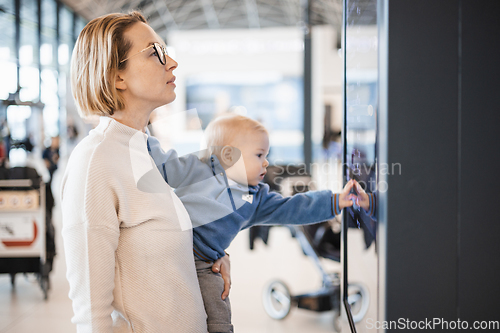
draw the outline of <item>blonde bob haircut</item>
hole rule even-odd
[[[118,72],[126,68],[128,62],[120,63],[126,56],[133,44],[124,38],[124,32],[133,25],[139,22],[148,23],[141,13],[135,11],[128,14],[117,13],[105,15],[92,20],[83,29],[79,35],[72,54],[71,65],[71,88],[79,114],[83,117],[95,115],[106,116],[113,115],[114,111],[124,109],[125,103],[123,96],[116,88],[115,83]]]
[[[207,145],[208,155],[214,154],[218,155],[221,148],[225,146],[232,146],[238,148],[238,142],[242,135],[257,133],[263,133],[268,134],[267,129],[259,122],[245,116],[234,114],[219,116],[208,124],[205,130],[205,136]]]

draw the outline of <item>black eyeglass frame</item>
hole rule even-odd
[[[162,65],[166,65],[166,60],[168,56],[168,54],[167,50],[165,46],[160,44],[160,43],[155,42],[137,53],[121,61],[120,60],[120,64],[141,53],[153,48],[155,49],[158,59]],[[163,54],[163,61],[160,54]]]

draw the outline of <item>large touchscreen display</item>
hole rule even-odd
[[[344,58],[345,72],[344,115],[344,173],[346,180],[355,179],[367,193],[377,193],[377,158],[376,154],[377,138],[377,121],[378,99],[377,82],[378,78],[377,63],[378,42],[377,23],[377,0],[344,0]],[[344,270],[343,299],[351,330],[359,332],[372,332],[376,330],[370,328],[370,323],[377,320],[377,297],[378,275],[376,207],[372,207],[376,215],[370,216],[371,209],[367,212],[356,205],[344,211],[344,224],[343,247]]]

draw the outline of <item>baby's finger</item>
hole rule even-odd
[[[212,271],[215,273],[219,273],[220,271],[220,264],[217,262],[215,262],[212,266]]]
[[[359,193],[363,193],[365,192],[359,183],[357,183],[356,186],[356,191]]]
[[[224,279],[224,290],[221,296],[222,300],[224,300],[228,297],[230,289],[231,282],[226,279]]]
[[[345,186],[343,192],[346,193],[350,192],[354,184],[353,180],[350,180]]]
[[[353,205],[353,201],[351,200],[345,200],[344,204],[343,202],[343,207],[351,207]]]
[[[354,194],[350,194],[347,199],[347,200],[351,200],[354,199],[358,200],[358,197]]]

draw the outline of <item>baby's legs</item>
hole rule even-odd
[[[205,309],[207,316],[207,320],[208,332],[213,333],[233,333],[233,326],[231,323],[231,311],[229,297],[224,300],[220,299],[224,289],[224,281],[219,273],[213,273],[212,268],[213,262],[208,263],[195,257],[195,261],[198,278]]]

